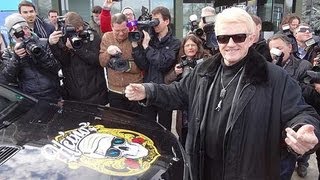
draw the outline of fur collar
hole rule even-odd
[[[245,83],[259,84],[268,81],[267,61],[265,60],[263,56],[258,53],[255,49],[251,47],[248,52],[247,56],[244,58],[247,58],[247,61],[245,65],[244,82]],[[221,64],[222,55],[219,53],[209,58],[200,65],[198,69],[198,74],[201,76],[206,76],[213,79],[218,69]]]

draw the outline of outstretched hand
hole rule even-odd
[[[141,84],[129,84],[125,89],[125,95],[129,100],[133,101],[137,101],[145,99],[146,97],[145,87]]]
[[[297,132],[296,132],[291,128],[286,128],[286,132],[287,138],[286,136],[285,141],[287,144],[289,146],[297,153],[302,155],[315,147],[316,144],[318,144],[318,139],[315,134],[314,131],[314,126],[307,124],[299,128]]]

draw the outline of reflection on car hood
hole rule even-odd
[[[21,116],[12,124],[6,128],[1,130],[0,143],[0,155],[10,154],[1,149],[1,147],[14,147],[21,148],[16,154],[12,153],[6,160],[1,162],[0,168],[1,178],[8,179],[49,179],[105,179],[110,176],[113,179],[122,179],[125,177],[131,179],[159,179],[164,176],[169,177],[169,179],[183,179],[185,166],[183,153],[180,145],[174,135],[155,122],[144,119],[141,115],[126,111],[96,105],[67,101],[57,104],[50,104],[46,102],[40,101],[26,113]]]

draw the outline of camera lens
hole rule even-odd
[[[129,33],[128,37],[130,41],[135,42],[137,42],[144,38],[144,37],[143,33],[139,31],[134,31],[136,32],[129,32]]]

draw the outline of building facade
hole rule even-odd
[[[289,13],[295,13],[301,16],[303,21],[310,24],[315,29],[320,28],[320,0],[242,0],[165,0],[158,1],[152,0],[122,0],[114,3],[112,10],[112,13],[120,12],[122,8],[129,6],[135,10],[136,17],[141,16],[141,7],[144,6],[149,9],[149,11],[158,6],[164,6],[168,8],[172,14],[172,16],[174,31],[177,37],[183,37],[188,30],[189,16],[195,13],[199,19],[202,7],[209,6],[215,7],[216,11],[219,12],[228,7],[233,6],[237,6],[245,8],[249,12],[257,15],[263,20],[263,31],[278,31],[283,16]],[[93,6],[98,5],[102,6],[104,0],[50,0],[52,1],[44,0],[32,0],[38,8],[38,12],[40,16],[47,17],[47,12],[51,9],[57,9],[60,13],[62,15],[69,11],[74,11],[79,13],[86,21],[90,21],[90,11]]]

